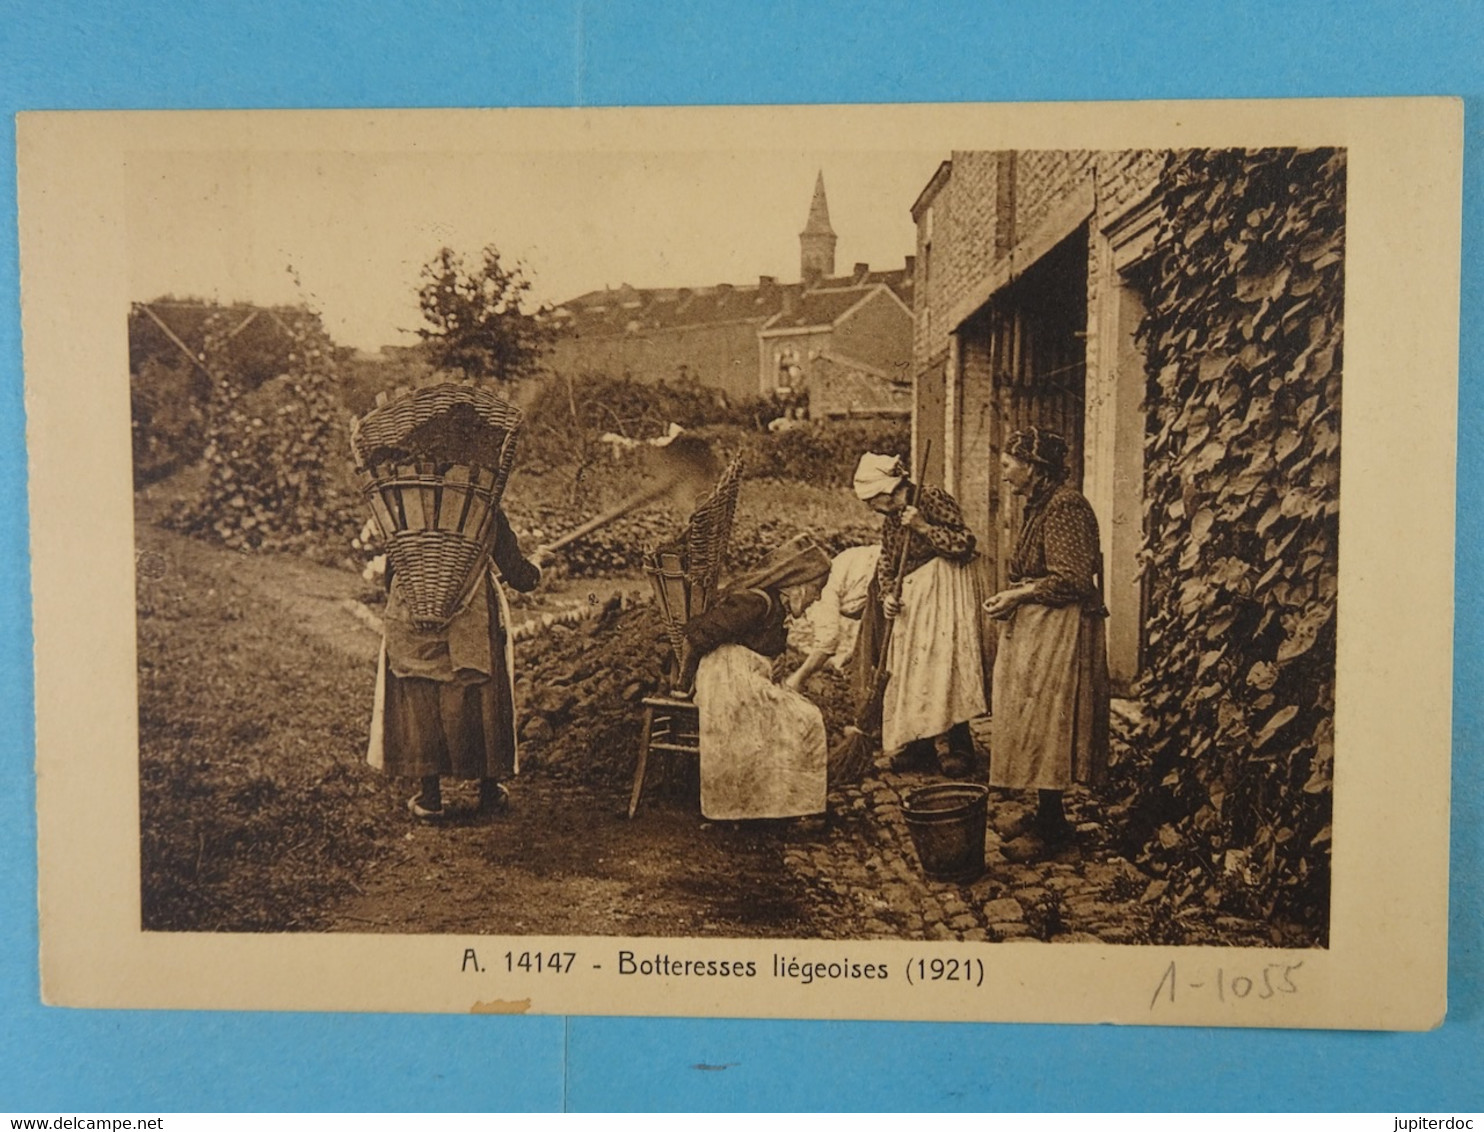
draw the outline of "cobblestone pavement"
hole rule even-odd
[[[967,885],[930,879],[923,872],[901,809],[904,797],[918,787],[948,780],[936,776],[894,773],[881,769],[859,786],[842,789],[835,797],[834,817],[827,833],[812,843],[797,843],[784,848],[785,863],[813,887],[820,901],[821,937],[992,941],[1020,939],[1120,943],[1140,942],[1148,938],[1149,910],[1139,899],[1151,879],[1101,845],[1101,826],[1079,819],[1080,799],[1069,795],[1069,815],[1078,826],[1077,846],[1045,859],[1013,864],[1000,851],[1013,824],[1027,816],[1024,803],[992,792],[984,874]]]
[[[1194,908],[1174,924],[1153,899],[1164,886],[1118,854],[1106,836],[1097,802],[1080,790],[1066,794],[1067,813],[1077,832],[1074,844],[1056,854],[1022,862],[1009,861],[1001,850],[1034,811],[1035,792],[990,791],[984,874],[969,883],[938,881],[925,876],[902,811],[904,799],[916,788],[950,780],[934,774],[899,774],[880,763],[861,785],[843,788],[832,796],[829,829],[811,841],[794,842],[784,848],[784,861],[816,894],[820,938],[1131,943],[1214,942],[1263,946],[1269,942],[1263,925]]]

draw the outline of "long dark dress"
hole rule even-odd
[[[412,778],[436,775],[467,779],[505,779],[518,771],[512,670],[508,634],[508,610],[498,581],[488,563],[464,607],[440,630],[419,629],[409,622],[395,577],[384,618],[384,642],[378,702],[367,759],[390,774]],[[504,583],[523,593],[534,589],[541,577],[540,569],[524,557],[503,513],[498,512],[491,560]]]

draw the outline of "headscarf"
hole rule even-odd
[[[737,579],[733,584],[733,588],[781,589],[823,580],[828,576],[831,565],[830,557],[809,535],[799,535],[787,541],[767,556],[757,568]]]
[[[861,456],[854,476],[853,485],[855,493],[860,500],[867,501],[879,495],[892,493],[905,477],[906,472],[897,456],[869,452]]]
[[[1013,433],[1005,449],[1008,455],[1039,468],[1052,480],[1059,481],[1066,477],[1068,446],[1066,440],[1057,433],[1030,425]]]

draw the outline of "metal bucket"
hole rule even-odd
[[[934,879],[968,882],[977,878],[984,871],[988,788],[968,783],[947,783],[917,789],[905,798],[902,811],[924,873]]]

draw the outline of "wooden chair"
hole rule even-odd
[[[740,481],[741,457],[733,458],[708,496],[697,505],[681,538],[648,551],[644,560],[645,570],[653,585],[657,607],[666,628],[676,672],[683,671],[684,626],[707,608],[715,593],[727,547]],[[651,751],[697,756],[700,752],[699,713],[694,701],[667,694],[643,698],[644,719],[628,813],[632,820],[638,808]]]
[[[693,701],[661,696],[644,698],[644,715],[639,749],[627,817],[632,819],[636,814],[643,789],[651,751],[664,751],[668,756],[678,753],[699,758],[700,749],[698,708]]]

